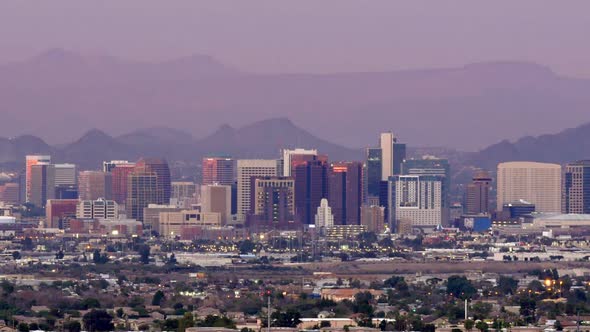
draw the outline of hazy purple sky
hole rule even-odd
[[[545,1],[533,0],[481,1],[467,0],[445,1],[396,1],[392,0],[350,1],[341,0],[307,1],[197,1],[107,0],[93,1],[65,0],[37,1],[3,0],[0,4],[0,62],[23,58],[55,46],[88,53],[109,54],[133,59],[159,60],[197,53],[208,54],[244,70],[262,72],[316,72],[359,71],[450,66],[489,60],[526,60],[548,65],[558,72],[572,76],[590,77],[590,45],[588,41],[590,1]]]

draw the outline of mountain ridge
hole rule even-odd
[[[106,56],[88,56],[56,48],[32,60],[0,65],[0,98],[3,102],[3,119],[0,128],[5,136],[14,136],[24,131],[36,133],[51,142],[72,142],[94,126],[116,136],[128,133],[130,122],[136,129],[160,126],[176,128],[193,133],[206,133],[223,123],[238,127],[271,117],[286,117],[311,132],[321,133],[322,138],[348,146],[360,147],[374,144],[374,133],[392,129],[404,140],[422,147],[436,141],[437,145],[475,151],[506,138],[513,140],[526,135],[537,135],[574,126],[578,123],[590,121],[590,80],[569,78],[558,75],[545,66],[517,61],[502,61],[471,64],[449,68],[318,74],[263,74],[249,73],[222,63],[207,55],[196,55],[160,62],[142,62]],[[30,121],[42,117],[44,121]]]
[[[24,163],[24,158],[27,154],[44,153],[51,154],[54,162],[73,162],[85,169],[99,169],[102,161],[114,159],[128,159],[133,160],[149,156],[160,156],[171,160],[197,162],[206,155],[220,154],[229,155],[235,158],[278,158],[280,148],[296,147],[315,148],[337,159],[361,159],[361,151],[340,146],[317,137],[302,129],[286,118],[272,118],[266,120],[255,122],[243,127],[235,128],[225,125],[209,135],[199,138],[193,138],[191,134],[173,128],[149,128],[136,130],[128,134],[112,136],[101,130],[94,128],[88,131],[75,141],[57,146],[50,146],[37,136],[25,135],[12,139],[0,138],[0,163],[9,164]]]

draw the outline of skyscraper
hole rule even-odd
[[[301,164],[296,165],[292,171],[295,181],[295,209],[297,220],[302,223],[311,225],[314,221],[314,217],[317,208],[320,204],[321,199],[328,198],[328,165],[326,161],[314,156],[314,160],[307,161]]]
[[[281,149],[281,154],[282,158],[281,160],[282,172],[282,176],[292,176],[292,170],[294,167],[293,163],[300,162],[300,159],[305,156],[317,156],[319,152],[315,149],[304,149],[299,148],[295,149]]]
[[[320,206],[317,208],[314,220],[316,228],[328,228],[334,226],[334,217],[330,208],[328,200],[324,198],[320,202]]]
[[[112,199],[116,201],[119,204],[125,204],[127,196],[128,175],[132,172],[135,166],[135,163],[127,162],[123,162],[121,161],[116,163],[110,162],[110,164],[106,164],[105,169],[108,169],[112,177]]]
[[[100,198],[111,199],[112,195],[112,174],[99,171],[83,171],[79,173],[78,180],[78,195],[81,200],[96,200]]]
[[[337,225],[360,225],[360,209],[362,201],[362,164],[358,162],[340,162],[331,164],[328,181],[329,185],[328,200],[334,216],[334,223]]]
[[[13,183],[9,182],[2,185],[0,185],[0,202],[2,202],[8,204],[16,204],[20,203],[20,185],[17,183]]]
[[[157,175],[155,172],[147,171],[144,168],[135,170],[129,174],[127,178],[128,182],[127,187],[126,211],[127,217],[139,220],[143,222],[143,214],[144,208],[151,204],[163,204],[161,203],[156,203],[162,201],[161,193],[158,192]]]
[[[28,201],[38,207],[45,207],[47,200],[54,198],[55,192],[55,169],[53,164],[38,163],[30,166],[29,200]]]
[[[294,224],[295,214],[295,204],[294,200],[295,194],[294,181],[292,177],[269,176],[264,177],[255,177],[251,178],[251,202],[250,213],[248,217],[248,224],[251,226],[280,227],[286,227]]]
[[[363,205],[361,208],[361,225],[365,226],[367,231],[372,232],[379,234],[384,233],[385,229],[384,220],[384,212],[385,208],[381,206],[371,205]]]
[[[401,175],[434,175],[444,177],[443,194],[443,206],[447,209],[449,205],[451,184],[450,166],[448,160],[427,155],[419,159],[407,159],[403,161],[401,168]]]
[[[590,213],[590,160],[581,160],[566,165],[563,184],[563,213],[588,214]]]
[[[470,214],[490,213],[489,202],[489,192],[490,194],[492,180],[488,172],[483,170],[479,170],[474,175],[471,183],[468,184],[466,188],[466,212]]]
[[[215,184],[211,184],[209,185],[202,185],[200,190],[201,192],[201,211],[205,213],[219,213],[221,217],[221,224],[224,225],[231,219],[231,186]]]
[[[205,185],[217,184],[224,185],[229,185],[231,186],[234,181],[234,160],[229,157],[205,157],[202,161],[202,184]]]
[[[397,139],[392,132],[388,132],[380,134],[380,142],[382,166],[381,171],[382,173],[381,180],[387,181],[390,176],[401,174],[401,164],[406,156],[406,148],[405,144],[397,142]]]
[[[398,225],[401,221],[410,222],[413,228],[419,228],[425,231],[431,231],[439,225],[445,226],[447,217],[443,208],[443,198],[442,200],[444,177],[436,175],[401,175],[390,177],[389,183],[389,222],[393,230],[398,230]]]
[[[132,172],[128,174],[126,207],[128,217],[143,221],[143,209],[150,204],[166,205],[170,203],[171,189],[171,183],[170,174],[167,162],[163,159],[151,158],[146,158],[137,162]]]
[[[55,172],[55,186],[77,186],[77,168],[75,164],[69,164],[54,164]]]
[[[51,157],[48,155],[27,155],[26,158],[25,181],[25,201],[28,202],[30,201],[31,189],[31,166],[39,164],[51,164]]]
[[[534,162],[507,162],[498,164],[497,185],[497,210],[501,211],[504,204],[520,200],[524,200],[534,204],[537,212],[561,212],[561,166],[557,164],[542,163]]]
[[[380,182],[382,178],[382,167],[381,148],[366,148],[366,164],[365,168],[366,180],[366,193],[367,197],[366,201],[379,197],[380,186]]]
[[[169,167],[167,161],[163,159],[157,158],[143,158],[136,163],[135,170],[138,170],[138,172],[154,172],[157,176],[157,192],[158,201],[152,203],[159,204],[169,204],[171,195],[171,177]]]
[[[252,160],[238,160],[237,163],[237,183],[237,213],[240,220],[245,221],[245,219],[250,210],[251,198],[251,177],[277,176],[278,172],[278,164],[277,160],[270,160],[254,159]]]
[[[65,218],[72,217],[76,217],[76,208],[78,203],[78,199],[51,199],[47,201],[46,210],[46,217],[45,226],[49,228],[63,228],[63,222]]]
[[[110,161],[104,161],[103,164],[103,172],[104,172],[108,173],[113,171],[117,166],[122,165],[124,165],[135,164],[130,162],[126,160],[112,160]]]

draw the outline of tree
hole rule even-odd
[[[535,315],[536,307],[536,301],[532,299],[528,298],[523,298],[520,302],[520,314],[524,319],[527,324],[535,323],[536,319],[536,313]]]
[[[58,260],[60,260],[64,258],[64,252],[61,250],[60,250],[56,253],[55,258]]]
[[[13,260],[17,260],[21,258],[21,255],[19,251],[14,251],[13,253],[12,251],[12,256]]]
[[[152,305],[159,306],[161,306],[160,305],[162,301],[165,297],[164,293],[160,290],[159,290],[157,291],[156,291],[152,299]]]
[[[172,253],[169,257],[167,261],[167,264],[171,265],[175,265],[177,264],[177,260],[174,253]]]
[[[101,252],[99,249],[95,249],[93,253],[93,262],[96,264],[104,264],[108,262],[108,257],[106,254],[106,253],[101,254]]]
[[[33,242],[31,238],[30,237],[26,237],[23,241],[22,245],[24,250],[32,250],[33,246]]]
[[[140,256],[140,261],[144,264],[149,264],[150,248],[148,245],[142,245],[138,247],[138,252]]]
[[[245,240],[240,242],[238,248],[241,254],[245,254],[253,252],[253,251],[255,248],[255,243],[250,240]]]
[[[515,294],[518,286],[518,281],[512,277],[500,276],[498,283],[498,287],[501,292],[506,295],[511,294]]]
[[[18,331],[21,332],[29,332],[30,330],[29,325],[25,323],[19,323],[17,327]]]
[[[64,331],[71,332],[79,332],[82,330],[80,322],[73,320],[75,321],[69,321],[64,323],[63,326]]]
[[[469,319],[468,319],[464,321],[464,326],[466,330],[471,331],[473,329],[474,325],[474,321]]]
[[[84,309],[100,308],[101,306],[100,302],[95,298],[87,298],[82,301],[81,300],[80,306]]]
[[[475,325],[476,328],[482,332],[484,332],[488,331],[488,324],[483,321],[479,320]]]
[[[271,327],[290,327],[294,328],[301,322],[300,317],[301,319],[301,312],[290,309],[285,312],[280,311],[276,311],[271,314]],[[266,327],[266,320],[263,320],[263,327]]]
[[[112,316],[108,314],[105,310],[98,310],[94,309],[84,315],[83,318],[84,325],[87,330],[91,332],[100,331],[111,331],[115,328],[112,322]]]
[[[476,290],[469,280],[464,276],[453,275],[448,278],[447,283],[447,293],[452,294],[455,298],[467,299],[471,297],[476,294]]]
[[[183,318],[180,319],[178,323],[178,331],[180,332],[184,332],[186,328],[193,327],[194,325],[194,318],[192,314],[193,313],[187,312],[186,314],[185,312]]]

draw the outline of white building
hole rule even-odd
[[[530,162],[507,162],[498,164],[497,185],[497,210],[501,211],[504,204],[520,200],[524,200],[534,204],[537,212],[561,212],[561,180],[561,166],[557,164]]]
[[[250,209],[251,185],[251,181],[252,177],[277,176],[278,172],[278,164],[277,160],[268,160],[257,159],[253,160],[238,160],[237,163],[238,168],[237,171],[237,211],[239,220],[244,220]]]
[[[317,156],[319,152],[315,149],[307,149],[297,148],[295,149],[281,149],[281,153],[282,159],[281,158],[282,166],[282,176],[291,176],[292,156],[297,155],[308,155]]]
[[[99,200],[81,200],[78,204],[76,210],[76,217],[83,219],[103,219],[114,220],[119,218],[118,210],[118,205],[115,201],[111,200],[97,199]]]
[[[320,206],[317,208],[317,212],[315,216],[315,226],[318,228],[329,228],[334,226],[334,217],[331,210],[331,207],[329,207],[327,199],[323,198],[320,202]]]
[[[411,222],[411,227],[420,228],[427,230],[431,230],[440,225],[444,225],[446,222],[443,206],[442,191],[444,177],[433,175],[404,175],[391,177],[389,181],[389,223],[397,226],[400,220],[407,220]]]

